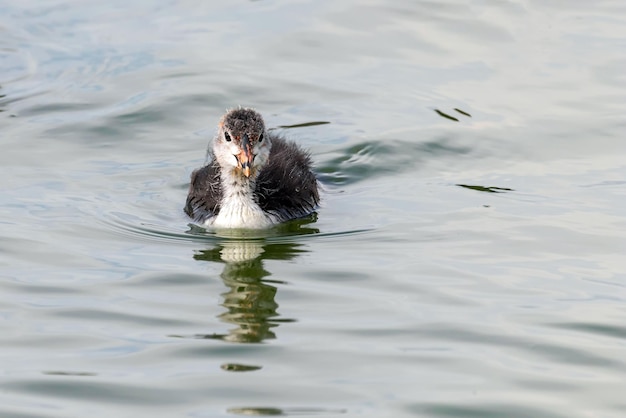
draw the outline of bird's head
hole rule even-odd
[[[253,109],[245,108],[238,108],[228,111],[221,119],[218,126],[218,133],[213,143],[213,152],[217,161],[223,170],[230,170],[236,174],[248,178],[255,178],[259,171],[268,161],[271,145],[271,141],[266,132],[264,122],[261,115]]]

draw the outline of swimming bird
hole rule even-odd
[[[306,216],[315,211],[319,203],[318,183],[312,168],[311,156],[294,143],[285,139],[281,136],[267,131],[262,116],[255,110],[248,108],[238,108],[227,111],[219,121],[217,134],[209,148],[210,163],[192,173],[190,187],[184,211],[196,222],[205,226],[220,228],[244,228],[257,229],[266,228],[285,221]]]

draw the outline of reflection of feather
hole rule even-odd
[[[258,241],[235,241],[231,242],[224,242],[223,246],[220,252],[221,258],[225,263],[237,263],[245,261],[257,259],[264,252],[262,243]]]

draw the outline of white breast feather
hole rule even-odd
[[[236,193],[225,196],[222,203],[218,215],[207,220],[206,225],[219,228],[246,228],[255,229],[266,228],[276,223],[270,215],[266,213],[252,200],[251,196],[244,194]]]

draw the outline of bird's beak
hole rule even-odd
[[[239,163],[243,173],[246,177],[250,177],[250,172],[254,157],[252,153],[251,144],[250,144],[248,135],[244,134],[241,141],[241,152],[237,156]]]

